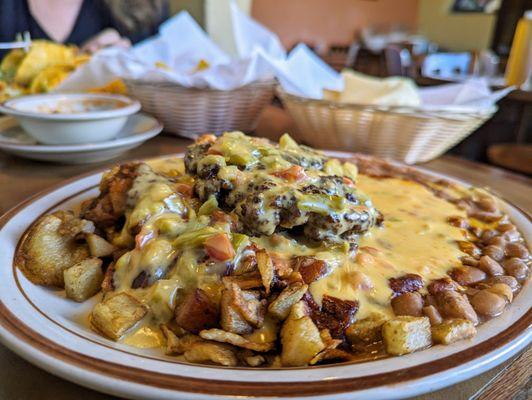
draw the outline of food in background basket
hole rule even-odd
[[[348,162],[332,159],[283,135],[278,144],[231,131],[219,137],[204,135],[189,147],[184,157],[117,166],[103,175],[98,196],[83,203],[80,214],[58,211],[42,217],[30,228],[17,253],[16,264],[33,283],[65,287],[67,297],[78,302],[94,295],[100,282],[102,293],[89,318],[93,328],[108,339],[139,347],[163,347],[166,353],[186,361],[231,366],[295,367],[342,361],[359,361],[404,354],[473,337],[478,324],[504,312],[528,277],[530,255],[521,235],[499,208],[497,201],[483,190],[467,188],[368,156],[358,155]]]
[[[342,91],[323,90],[323,99],[343,103],[349,103],[365,105],[400,106],[419,106],[421,102],[417,86],[413,80],[409,78],[400,77],[380,78],[373,77],[358,73],[351,70],[344,70],[342,73],[344,87]]]
[[[52,90],[80,65],[89,60],[89,56],[81,53],[75,46],[67,46],[43,40],[37,40],[32,42],[28,53],[21,49],[12,50],[4,57],[0,64],[0,101],[4,101],[8,98],[27,93],[43,93]]]

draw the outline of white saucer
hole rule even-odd
[[[6,152],[26,158],[37,160],[73,164],[81,164],[99,162],[114,158],[128,150],[137,147],[147,140],[162,132],[163,126],[154,118],[143,113],[139,113],[129,117],[128,121],[115,139],[103,142],[74,145],[48,145],[40,144],[23,130],[13,117],[0,117],[0,149]]]

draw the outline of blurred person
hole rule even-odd
[[[129,47],[133,44],[157,33],[159,25],[168,17],[168,5],[167,0],[0,0],[0,42],[7,42],[14,41],[17,33],[28,31],[33,39],[46,39],[61,43],[78,45],[85,51],[92,53],[104,47],[113,46]]]

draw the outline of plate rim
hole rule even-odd
[[[92,371],[101,377],[120,380],[149,386],[153,390],[170,390],[176,395],[180,394],[213,396],[218,395],[282,396],[290,397],[327,395],[336,397],[365,390],[382,389],[388,386],[416,382],[420,385],[422,381],[446,374],[452,368],[462,368],[485,358],[483,368],[477,369],[464,378],[477,375],[509,358],[532,341],[532,333],[529,328],[532,324],[532,307],[518,320],[498,334],[460,353],[451,355],[403,369],[356,378],[346,378],[327,381],[311,381],[271,382],[217,381],[151,372],[131,367],[138,375],[135,381],[131,375],[124,372],[124,366],[78,353],[51,341],[29,327],[8,309],[0,299],[0,327],[13,336],[10,341],[0,329],[0,340],[18,354],[34,363],[41,364],[51,368],[50,372],[55,373],[67,379],[73,379],[58,366],[44,360],[43,355],[53,357],[60,353],[63,357],[60,361],[80,368],[84,370],[93,363],[99,366]],[[10,220],[31,204],[53,192],[79,180],[101,173],[110,167],[102,167],[61,181],[21,202],[0,216],[0,230],[4,227]],[[109,392],[111,388],[102,387],[101,381],[96,377],[81,383],[79,378],[73,382]],[[424,168],[416,167],[421,172],[466,184],[468,183],[453,176],[431,171]],[[529,212],[522,209],[499,194],[494,194],[520,212],[530,223],[532,218]],[[440,388],[460,381],[460,377],[447,376],[440,380]],[[137,160],[152,160],[177,157],[184,153],[177,153]],[[351,156],[355,153],[327,152],[334,156]],[[24,352],[23,346],[28,346],[36,352],[33,356]],[[101,374],[107,369],[116,374]],[[122,392],[120,393],[135,397],[134,393]],[[26,327],[26,333],[19,330],[22,326]],[[154,377],[158,377],[158,384],[153,383]],[[418,387],[419,394],[424,391]],[[42,348],[36,349],[35,343]]]

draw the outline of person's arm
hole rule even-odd
[[[106,47],[114,46],[123,48],[127,48],[131,47],[131,41],[126,37],[121,36],[117,30],[113,28],[107,28],[81,45],[81,50],[90,53],[94,53],[99,50]]]

